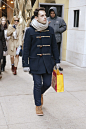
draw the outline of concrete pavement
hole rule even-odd
[[[10,69],[10,63],[9,56],[7,56],[7,63],[6,70],[3,74],[3,78],[0,82],[0,129],[86,129],[86,68],[80,68],[74,65],[64,61],[62,61],[61,65],[64,69],[63,73],[64,75],[64,81],[65,89],[64,93],[56,93],[52,87],[44,94],[44,103],[43,108],[44,116],[36,116],[33,95],[33,80],[31,75],[27,73],[23,72],[21,61],[21,57],[20,59],[18,67],[18,75],[16,76],[13,75]]]

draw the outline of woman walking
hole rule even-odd
[[[1,60],[3,57],[3,51],[7,51],[6,43],[5,40],[3,27],[0,23],[0,80],[2,78],[1,71]]]
[[[10,55],[11,63],[11,69],[14,75],[17,75],[17,69],[19,58],[19,51],[17,51],[21,48],[22,44],[23,35],[22,26],[23,25],[19,24],[19,18],[16,16],[14,16],[11,23],[8,28],[7,32],[7,36],[10,36],[10,38],[8,46],[8,54]]]
[[[8,48],[8,42],[10,38],[10,37],[11,36],[7,37],[7,20],[5,16],[1,17],[1,23],[3,27],[4,31],[4,34],[6,42],[7,50]],[[5,56],[3,53],[3,61],[1,66],[1,70],[2,72],[5,71],[6,61],[6,57],[7,53],[6,51]]]

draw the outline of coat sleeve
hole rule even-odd
[[[19,33],[20,31],[19,36],[19,45],[22,46],[23,44],[23,32],[22,25],[20,25],[20,27],[19,31],[20,29]]]
[[[4,34],[4,30],[1,32],[3,33],[2,36],[2,41],[3,47],[3,51],[7,51],[6,42]]]
[[[29,54],[30,56],[31,43],[31,38],[30,34],[29,29],[27,29],[25,34],[24,43],[23,50],[22,59],[22,63],[23,67],[29,67],[28,60]]]
[[[11,36],[15,30],[15,28],[14,28],[10,25],[9,24],[7,31],[7,36]]]
[[[55,34],[54,35],[54,30],[52,30],[53,34],[52,35],[52,51],[55,62],[55,64],[58,63],[60,63],[59,55],[58,48],[56,41]]]
[[[8,41],[9,41],[10,37],[11,36],[7,37],[7,30],[4,30],[5,40]]]
[[[63,33],[66,29],[67,27],[65,22],[62,18],[60,24],[61,24],[60,27],[60,33]]]

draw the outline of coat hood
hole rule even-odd
[[[57,17],[57,8],[55,7],[51,7],[49,10],[49,15],[50,17],[50,12],[53,10],[55,13],[55,17]]]

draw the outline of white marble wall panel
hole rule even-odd
[[[73,29],[74,16],[73,9],[71,8],[69,8],[68,15],[68,29]]]
[[[80,67],[86,67],[86,55],[85,55],[78,53],[68,50],[67,51],[67,58],[66,56],[67,61],[76,65]]]
[[[84,55],[83,56],[83,62],[82,67],[86,67],[86,54]]]
[[[86,32],[85,30],[85,35],[84,46],[84,54],[86,54]]]
[[[67,40],[67,50],[74,51],[74,52],[84,54],[84,47],[85,35],[85,31],[69,30],[68,29]]]
[[[85,5],[85,10],[84,14],[85,20],[85,31],[86,29],[86,7]]]
[[[85,6],[86,4],[86,0],[69,0],[69,8],[81,6]]]

